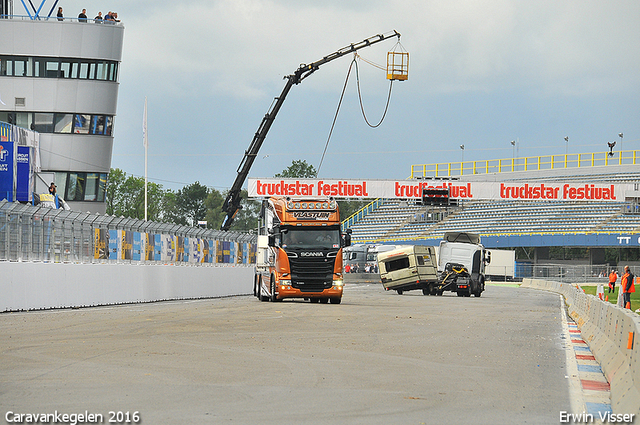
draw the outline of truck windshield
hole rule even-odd
[[[282,234],[282,247],[297,248],[322,248],[335,249],[340,248],[340,234],[338,229],[330,229],[326,228],[320,229],[313,229],[307,228],[303,229],[293,228]]]

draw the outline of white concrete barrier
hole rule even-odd
[[[580,288],[570,284],[536,279],[524,279],[522,286],[538,289],[543,289],[562,294],[568,307],[569,314],[576,322],[581,331],[582,337],[589,345],[592,352],[601,366],[611,388],[611,405],[614,413],[622,413],[635,414],[640,418],[640,343],[639,339],[640,327],[640,316],[631,311],[601,300],[592,295],[586,295]],[[632,348],[628,348],[629,333],[633,333],[634,342]]]
[[[159,265],[91,264],[33,263],[0,262],[0,311],[13,311],[58,308],[79,307],[167,300],[202,298],[249,294],[253,291],[254,266],[222,266],[218,267]]]

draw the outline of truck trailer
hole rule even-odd
[[[435,252],[435,248],[431,246],[412,245],[398,248],[388,251],[378,253],[377,257],[380,276],[383,285],[386,290],[394,290],[401,295],[404,291],[421,289],[425,295],[429,294],[432,289],[438,280],[437,266]]]

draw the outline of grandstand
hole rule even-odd
[[[573,202],[553,200],[492,200],[463,201],[455,206],[442,207],[426,206],[413,200],[377,200],[346,220],[343,226],[351,228],[353,243],[396,243],[437,244],[446,231],[468,231],[480,234],[487,247],[525,247],[574,246],[601,247],[627,245],[640,247],[640,210],[638,206],[639,191],[627,192],[625,198],[614,202],[606,201]],[[609,184],[624,183],[633,184],[636,191],[640,185],[640,162],[639,151],[624,151],[611,160],[606,153],[581,154],[444,164],[413,165],[411,171],[411,179],[455,179],[459,182],[492,181],[581,182],[588,184],[604,183]]]

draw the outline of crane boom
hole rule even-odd
[[[237,170],[237,176],[222,206],[222,210],[227,213],[220,229],[228,231],[237,213],[241,208],[241,201],[240,192],[243,185],[272,124],[291,88],[296,85],[316,71],[322,65],[347,54],[393,37],[400,38],[400,34],[395,30],[389,33],[370,37],[358,43],[347,46],[311,64],[303,64],[292,74],[285,77],[286,83],[279,97],[275,98],[269,110],[262,120]]]

